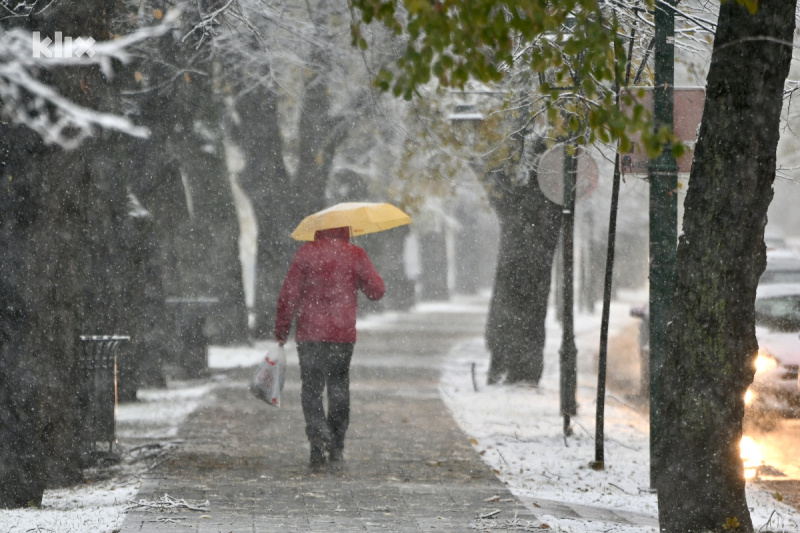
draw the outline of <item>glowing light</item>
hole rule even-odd
[[[746,405],[750,405],[755,397],[754,393],[749,389],[745,392],[744,401]]]
[[[757,373],[769,372],[776,369],[778,365],[777,361],[772,357],[766,354],[765,352],[760,351],[755,361],[755,368]]]
[[[743,436],[740,443],[740,456],[743,461],[745,479],[751,479],[756,476],[757,468],[763,464],[763,456],[757,443],[751,438],[747,436]]]

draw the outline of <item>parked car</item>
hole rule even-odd
[[[775,250],[784,250],[788,249],[788,245],[786,240],[783,236],[776,234],[771,233],[767,233],[764,237],[764,242],[767,248],[768,252]]]
[[[794,284],[763,284],[759,286],[755,303],[756,321],[756,334],[759,345],[759,350],[756,360],[756,374],[748,396],[748,400],[772,411],[779,411],[788,415],[800,413],[800,382],[797,377],[800,366],[800,283]]]
[[[781,283],[800,283],[800,255],[792,251],[781,249],[767,250],[767,265],[759,280],[759,285]]]
[[[640,386],[639,393],[642,398],[649,398],[650,393],[649,364],[650,355],[649,318],[649,305],[639,305],[631,308],[630,315],[640,319],[639,327],[638,342],[640,366]]]
[[[760,347],[755,361],[756,369],[755,377],[746,399],[749,405],[787,416],[800,416],[800,379],[797,372],[800,367],[800,283],[765,283],[761,282],[758,288],[755,304],[756,318],[756,336]],[[639,338],[640,361],[642,366],[640,394],[649,397],[649,311],[647,306],[638,306],[631,309],[631,315],[641,319]]]

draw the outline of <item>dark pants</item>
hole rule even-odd
[[[303,342],[297,344],[301,374],[301,401],[306,424],[306,433],[312,447],[320,447],[327,442],[330,450],[342,450],[346,431],[349,423],[350,402],[349,391],[349,367],[354,347],[354,343]],[[327,384],[328,411],[327,418],[324,411],[322,393]]]

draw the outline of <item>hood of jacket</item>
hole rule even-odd
[[[339,227],[323,230],[319,230],[315,232],[315,236],[314,241],[331,240],[344,240],[349,242],[350,232],[350,227]]]

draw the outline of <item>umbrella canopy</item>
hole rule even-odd
[[[290,235],[296,240],[303,241],[313,241],[316,231],[341,227],[349,227],[351,236],[355,236],[378,232],[411,223],[410,217],[400,209],[388,203],[376,203],[348,202],[339,204],[307,216]]]

